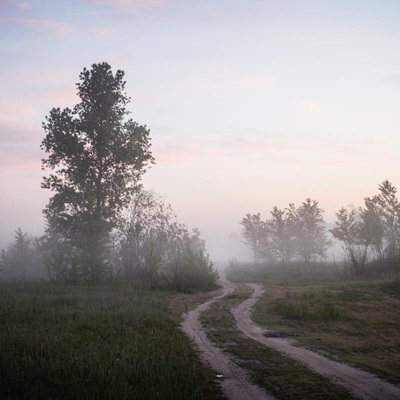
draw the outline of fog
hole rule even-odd
[[[312,3],[306,1],[286,2],[190,2],[184,6],[177,1],[134,2],[115,1],[75,3],[60,13],[61,2],[55,0],[50,4],[2,2],[0,31],[4,42],[15,44],[0,48],[2,98],[0,102],[0,177],[2,192],[0,199],[0,248],[5,248],[13,238],[13,231],[19,227],[35,237],[43,233],[44,221],[41,212],[52,194],[39,188],[42,176],[40,160],[44,156],[39,147],[44,134],[41,124],[52,107],[73,107],[77,102],[75,83],[82,68],[105,60],[115,69],[125,70],[126,91],[132,100],[127,106],[134,120],[149,127],[155,164],[143,177],[143,186],[165,196],[181,222],[193,229],[198,226],[213,260],[248,259],[248,251],[240,239],[240,221],[248,213],[260,213],[266,218],[273,206],[284,208],[290,203],[300,204],[307,198],[316,199],[324,210],[324,221],[332,223],[339,208],[351,204],[362,206],[364,197],[374,195],[378,184],[388,178],[395,186],[400,184],[398,119],[399,99],[398,94],[400,55],[397,38],[400,33],[398,21],[399,5],[395,2],[348,3],[343,1]]]

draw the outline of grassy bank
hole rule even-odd
[[[164,292],[150,291],[127,285],[76,287],[57,286],[43,283],[27,284],[11,284],[1,283],[0,291],[0,399],[143,399],[213,399],[220,398],[211,372],[201,367],[187,339],[178,328],[176,315],[172,315],[168,307],[172,295]]]

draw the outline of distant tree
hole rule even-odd
[[[178,290],[210,289],[214,287],[218,276],[214,270],[206,252],[205,243],[201,238],[198,230],[190,232],[185,225],[178,223],[170,205],[165,204],[162,198],[153,192],[141,190],[135,193],[132,199],[129,216],[121,232],[119,240],[119,263],[122,268],[122,273],[125,277],[134,278],[139,278],[148,283],[150,287],[154,288],[165,281]]]
[[[365,264],[368,258],[368,251],[372,241],[370,232],[368,228],[368,223],[367,219],[368,213],[358,212],[354,209],[347,210],[346,208],[342,207],[336,214],[337,219],[335,222],[335,227],[331,230],[332,236],[342,242],[347,261],[348,261],[353,272],[358,275],[363,274]]]
[[[391,184],[387,179],[381,184],[379,186],[379,194],[373,197],[370,201],[374,203],[381,219],[385,244],[385,248],[384,250],[386,257],[393,259],[400,256],[400,203],[397,197],[397,188]]]
[[[365,207],[359,209],[360,217],[363,222],[364,236],[366,237],[366,241],[370,243],[371,249],[374,257],[378,259],[382,259],[385,257],[384,240],[384,225],[378,203],[377,203],[376,199],[364,198]]]
[[[294,257],[295,251],[294,241],[295,235],[295,229],[293,217],[293,209],[287,209],[281,210],[274,206],[271,212],[271,218],[266,223],[267,234],[271,243],[270,245],[277,261],[284,263],[288,262]]]
[[[261,219],[260,213],[252,215],[248,214],[242,219],[241,224],[243,228],[242,231],[242,235],[244,239],[244,243],[249,247],[252,253],[255,264],[260,261],[265,243],[265,223]]]
[[[217,287],[216,283],[219,276],[208,256],[206,251],[205,242],[200,236],[198,229],[195,229],[191,232],[185,230],[181,230],[179,236],[174,240],[173,251],[174,256],[165,271],[163,275],[166,280],[174,289],[185,292],[189,292],[197,289],[206,290],[213,289]]]
[[[130,214],[122,230],[122,234],[120,240],[120,250],[122,271],[124,275],[128,277],[141,278],[149,282],[151,286],[155,286],[160,276],[160,272],[168,264],[171,251],[171,243],[175,236],[179,235],[180,227],[170,206],[165,204],[162,198],[151,191],[146,191],[142,190],[135,193],[132,199],[130,209]]]
[[[67,240],[74,250],[74,264],[79,270],[79,279],[95,283],[103,278],[107,263],[107,254],[111,231],[117,226],[121,211],[129,202],[147,166],[153,162],[150,150],[149,130],[127,118],[129,113],[125,107],[131,99],[124,93],[124,71],[118,70],[114,75],[109,64],[104,62],[92,65],[91,69],[84,68],[79,77],[81,82],[77,83],[78,95],[81,101],[72,109],[53,108],[42,125],[46,135],[40,147],[49,155],[42,162],[42,168],[54,171],[48,176],[43,178],[42,188],[49,189],[55,192],[44,211],[48,224]]]
[[[38,243],[37,239],[30,237],[19,228],[15,231],[14,242],[9,245],[6,250],[2,250],[0,256],[0,269],[4,274],[4,278],[21,280],[39,278],[42,274],[40,268],[40,254],[38,248]]]
[[[319,203],[317,201],[307,198],[297,210],[294,207],[294,205],[290,205],[290,207],[295,234],[295,243],[296,251],[302,260],[307,263],[319,257],[324,257],[330,244],[326,234],[326,225],[323,216],[323,209],[319,207]]]

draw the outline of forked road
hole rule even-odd
[[[254,323],[250,317],[251,308],[256,303],[263,293],[264,289],[261,285],[249,284],[253,289],[252,295],[232,310],[238,329],[248,337],[264,345],[275,349],[288,356],[297,360],[313,371],[328,378],[333,382],[344,387],[352,392],[355,398],[367,400],[400,400],[400,388],[386,382],[372,374],[329,359],[309,350],[295,346],[291,339],[266,337],[264,329]],[[226,354],[208,339],[199,319],[201,313],[209,308],[212,303],[222,300],[226,296],[233,292],[235,285],[224,280],[221,294],[202,304],[186,314],[181,327],[187,335],[194,340],[200,351],[201,358],[204,363],[209,365],[216,371],[221,374],[221,385],[227,398],[231,400],[240,400],[251,399],[255,400],[274,399],[272,395],[268,394],[262,389],[251,383],[245,370],[240,367]]]

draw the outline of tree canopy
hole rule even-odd
[[[128,118],[129,112],[126,107],[130,100],[125,91],[124,71],[119,70],[114,74],[109,63],[104,62],[92,65],[91,69],[84,68],[79,76],[80,80],[77,84],[77,91],[80,101],[74,108],[53,108],[42,125],[46,135],[40,147],[49,155],[42,160],[42,169],[52,172],[43,178],[42,188],[49,189],[55,192],[44,211],[48,224],[70,242],[78,256],[84,259],[86,279],[95,280],[101,272],[105,249],[111,230],[117,225],[121,211],[129,202],[146,168],[154,161],[150,151],[150,130]]]

